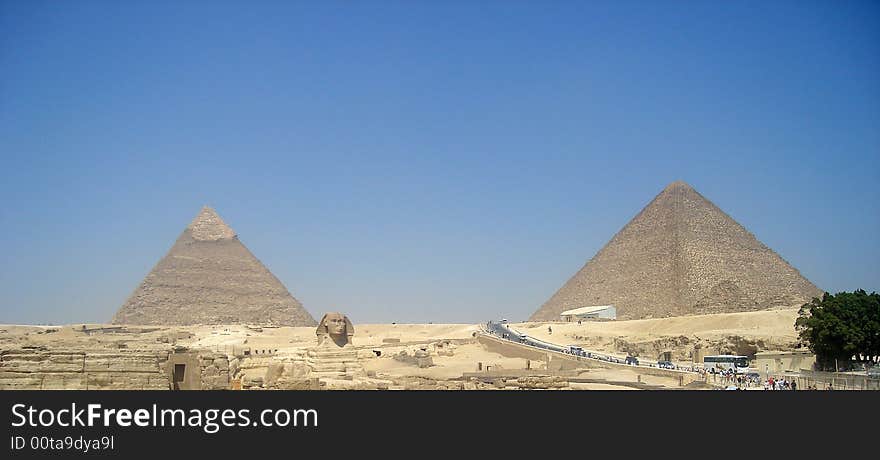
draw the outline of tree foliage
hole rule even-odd
[[[817,363],[822,369],[833,370],[838,366],[841,370],[849,368],[852,359],[859,361],[876,360],[880,353],[880,294],[873,292],[869,295],[863,290],[857,290],[851,293],[841,292],[835,295],[825,293],[821,299],[816,298],[801,307],[795,325],[801,339],[817,357]]]

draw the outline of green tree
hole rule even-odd
[[[875,361],[880,354],[880,294],[874,293],[868,294],[863,290],[858,290],[851,293],[841,292],[835,295],[825,293],[821,299],[816,298],[801,307],[795,326],[799,333],[800,338],[816,356],[818,366],[825,370],[834,370],[838,367],[842,370],[850,368],[853,358],[857,361]]]

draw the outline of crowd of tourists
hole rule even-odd
[[[763,388],[766,390],[797,390],[797,382],[794,380],[789,381],[787,378],[777,379],[771,376],[767,380],[763,382]]]
[[[736,372],[732,369],[717,369],[711,368],[708,370],[697,370],[705,376],[708,382],[710,378],[713,383],[720,383],[729,386],[734,386],[737,388],[756,388],[761,385],[761,381],[758,375],[754,373],[745,374]]]
[[[787,378],[777,379],[771,376],[767,380],[763,382],[763,386],[764,390],[798,390],[797,380],[788,380]],[[804,389],[809,390],[819,390],[818,385],[809,385]],[[833,390],[832,385],[828,384],[825,389],[828,390]]]
[[[815,390],[821,389],[815,385],[810,385],[805,388],[799,388],[797,380],[786,377],[777,378],[770,376],[766,379],[761,379],[755,374],[748,375],[736,374],[729,372],[720,372],[714,378],[716,382],[725,384],[736,389],[759,388],[770,391],[795,391],[799,389]],[[827,385],[826,390],[832,390],[831,385]]]

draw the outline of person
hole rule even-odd
[[[548,334],[551,334],[552,336],[552,329],[549,325],[548,327]]]
[[[796,391],[797,389],[797,385],[796,381],[793,380],[791,383],[791,389],[792,391]]]

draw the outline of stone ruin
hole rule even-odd
[[[338,313],[326,313],[316,328],[316,345],[303,350],[291,350],[271,358],[264,358],[261,369],[265,369],[264,373],[245,372],[241,381],[242,389],[370,389],[387,388],[390,382],[368,375],[361,364],[358,351],[351,346],[355,328],[345,314]],[[248,357],[242,364],[243,368],[261,366],[254,361],[261,358]],[[374,356],[371,350],[360,350],[367,354]]]
[[[775,338],[758,338],[729,335],[713,338],[702,338],[681,335],[636,341],[627,340],[619,337],[613,338],[611,343],[614,350],[628,355],[655,360],[702,362],[702,356],[717,354],[727,354],[747,356],[753,358],[757,352],[772,350],[791,350],[797,348],[798,344],[797,339]]]
[[[447,340],[436,342],[431,345],[434,350],[434,353],[438,356],[454,356],[454,352],[455,346],[451,341]]]
[[[394,360],[419,367],[420,368],[426,368],[434,365],[433,361],[427,346],[414,350],[412,354],[408,353],[407,350],[403,350],[393,356]]]
[[[537,389],[564,389],[569,387],[569,383],[564,377],[548,375],[532,375],[528,376],[521,376],[512,381],[504,382],[502,389],[510,387],[518,389],[534,390]]]
[[[213,390],[230,388],[230,374],[226,355],[205,351],[178,349],[166,350],[76,351],[41,348],[8,349],[0,351],[0,389],[41,390],[73,389],[80,390]]]
[[[311,376],[327,380],[351,380],[356,377],[366,376],[364,370],[358,360],[357,351],[351,348],[351,339],[354,334],[354,328],[347,316],[336,312],[325,314],[316,330],[317,346],[308,349],[306,353],[306,361],[311,371]]]
[[[566,377],[549,375],[531,375],[514,378],[495,378],[488,380],[473,377],[453,380],[437,380],[421,377],[411,377],[404,380],[392,389],[417,390],[563,390],[570,389],[570,385]]]

